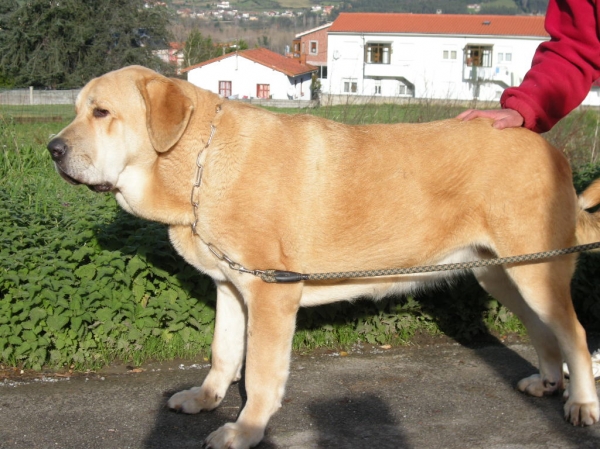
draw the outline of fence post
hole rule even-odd
[[[35,104],[33,102],[33,86],[29,86],[29,97],[30,105],[31,105]]]

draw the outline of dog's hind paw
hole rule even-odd
[[[520,380],[517,386],[519,391],[536,397],[540,397],[557,393],[562,387],[562,381],[552,382],[546,379],[542,379],[541,374],[536,374]]]
[[[595,401],[591,403],[576,403],[573,401],[567,401],[564,407],[565,419],[575,426],[587,426],[595,424],[599,420],[600,412],[598,401]]]
[[[176,393],[169,399],[167,404],[170,409],[188,414],[196,414],[203,410],[207,411],[216,408],[221,402],[224,397],[220,395],[202,387],[194,387],[194,388]]]
[[[205,441],[203,447],[209,449],[248,449],[257,445],[262,439],[264,435],[264,429],[259,429],[254,427],[250,427],[237,423],[227,423],[209,435]]]

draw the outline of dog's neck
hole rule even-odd
[[[152,168],[152,175],[146,186],[138,186],[138,192],[145,192],[142,198],[135,192],[124,192],[116,197],[121,206],[129,212],[147,219],[171,225],[187,225],[191,226],[195,219],[193,207],[191,201],[191,190],[197,174],[196,160],[200,151],[207,145],[211,131],[211,127],[223,98],[209,92],[195,89],[194,96],[195,107],[186,131],[178,142],[168,151],[159,154]]]

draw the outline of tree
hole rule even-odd
[[[548,0],[516,0],[516,3],[520,6],[523,11],[534,14],[543,14],[547,9],[548,4]]]
[[[167,74],[171,73],[169,67],[153,54],[153,50],[166,48],[170,36],[167,28],[169,19],[166,7],[144,7],[144,0],[29,0],[23,3],[10,0],[8,7],[0,11],[0,74],[13,79],[17,86],[58,87],[65,88],[82,86],[91,78],[126,65],[137,64],[144,65]]]
[[[223,44],[219,45],[215,44],[210,36],[204,37],[200,31],[194,30],[189,35],[185,43],[183,54],[184,59],[183,62],[184,67],[189,67],[222,55],[238,51],[249,49],[247,42],[243,39],[239,39],[229,44]]]
[[[215,46],[210,36],[205,37],[198,30],[194,30],[189,35],[185,43],[183,51],[183,64],[185,68],[208,60],[218,56],[221,54],[222,50]]]
[[[239,39],[235,41],[224,50],[226,54],[235,52],[236,51],[240,51],[247,50],[249,47],[248,43],[243,39]]]
[[[260,36],[262,37],[257,38],[257,46],[259,47],[270,48],[270,41],[269,36],[265,35]]]
[[[4,32],[7,28],[8,19],[9,15],[13,9],[15,9],[18,5],[15,0],[7,0],[0,3],[0,39]],[[2,64],[0,64],[0,88],[7,87],[12,87],[14,83],[13,79],[7,74],[6,70]]]

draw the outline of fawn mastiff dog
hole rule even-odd
[[[212,448],[247,448],[259,444],[270,417],[280,408],[289,371],[291,345],[298,308],[366,296],[380,298],[391,293],[406,292],[427,282],[440,281],[451,274],[424,274],[330,281],[266,282],[256,275],[267,269],[311,273],[393,268],[505,257],[568,247],[600,240],[600,217],[586,210],[600,203],[600,183],[595,183],[577,198],[573,187],[570,167],[564,156],[538,135],[524,129],[495,130],[487,120],[462,121],[455,119],[423,124],[350,126],[306,115],[281,115],[223,98],[178,79],[168,79],[144,67],[128,67],[91,80],[78,95],[75,119],[47,144],[58,173],[71,184],[83,184],[98,192],[112,192],[123,209],[142,218],[167,223],[173,246],[191,264],[214,279],[218,294],[211,369],[201,386],[177,393],[168,400],[168,407],[189,414],[218,407],[231,383],[239,379],[244,363],[247,401],[236,422],[223,425],[208,436],[205,444]],[[482,287],[512,310],[525,324],[539,357],[539,372],[518,382],[518,390],[537,397],[563,390],[562,360],[564,356],[570,372],[564,415],[574,425],[590,425],[599,420],[599,405],[584,330],[576,318],[569,293],[577,256],[566,255],[538,262],[476,268],[474,274]]]

